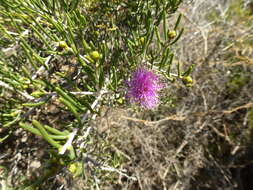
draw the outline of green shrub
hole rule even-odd
[[[181,15],[173,22],[169,22],[172,15],[176,12],[181,0],[151,0],[145,1],[139,0],[135,1],[129,0],[122,1],[114,0],[89,1],[81,0],[7,0],[0,2],[0,30],[2,35],[0,42],[1,47],[0,70],[0,98],[1,126],[12,133],[20,127],[44,139],[54,151],[50,159],[55,159],[59,161],[58,165],[62,168],[81,156],[80,149],[72,144],[73,138],[88,129],[87,121],[95,117],[103,106],[120,106],[126,102],[125,96],[126,82],[136,68],[143,67],[153,71],[163,79],[165,84],[178,79],[185,79],[190,73],[192,68],[182,73],[178,64],[175,75],[172,68],[174,54],[173,47],[183,33],[183,29],[179,26]],[[56,173],[50,172],[45,174],[39,184],[47,177]],[[53,119],[48,115],[54,115]],[[1,140],[6,139],[9,135]]]

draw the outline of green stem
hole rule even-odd
[[[39,136],[43,136],[39,130],[35,128],[32,127],[32,126],[25,124],[21,122],[19,124],[20,127],[34,134]],[[65,132],[63,136],[63,134],[59,135],[52,135],[48,134],[49,137],[53,139],[61,140],[68,139],[68,136]]]
[[[40,132],[41,134],[44,138],[49,143],[53,146],[57,148],[59,148],[62,146],[59,144],[54,140],[52,139],[54,138],[51,138],[44,128],[37,120],[33,120],[32,123]]]
[[[48,131],[57,135],[60,135],[65,136],[69,134],[66,132],[62,132],[58,130],[47,125],[44,125],[44,128]]]
[[[61,97],[59,99],[64,105],[68,107],[68,108],[73,114],[77,119],[80,124],[81,122],[81,120],[79,115],[76,109],[73,105],[72,103],[65,99]]]

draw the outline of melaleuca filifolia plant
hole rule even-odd
[[[142,107],[149,108],[153,108],[156,106],[144,106],[145,102],[145,98],[140,98],[140,96],[146,97],[145,93],[133,97],[133,89],[139,88],[131,84],[133,83],[130,78],[136,78],[139,68],[148,68],[152,72],[159,73],[159,77],[172,82],[176,78],[182,79],[183,83],[188,87],[192,85],[192,81],[186,83],[186,79],[190,73],[191,69],[186,71],[185,73],[181,73],[178,66],[176,75],[171,72],[172,63],[174,55],[172,49],[173,46],[183,33],[183,29],[179,27],[181,16],[179,16],[175,23],[168,23],[168,19],[177,9],[181,1],[175,0],[173,1],[114,1],[113,5],[110,1],[93,1],[94,3],[86,10],[97,17],[90,17],[90,22],[94,23],[92,31],[97,31],[93,34],[97,37],[93,41],[98,47],[101,45],[101,41],[104,42],[107,56],[106,55],[104,63],[108,63],[108,75],[112,83],[110,90],[114,90],[116,95],[122,87],[122,82],[127,80],[127,89],[126,96],[133,102],[139,103]],[[158,100],[159,93],[154,93],[153,99]],[[146,80],[152,80],[152,77],[148,79]],[[92,36],[92,32],[88,34]],[[157,103],[158,105],[158,101],[153,101]]]
[[[180,15],[174,23],[170,23],[170,18],[176,11],[182,0],[135,0],[94,0],[90,1],[80,0],[6,0],[0,2],[0,29],[2,34],[1,41],[2,50],[0,58],[0,72],[1,102],[5,102],[1,108],[1,126],[7,127],[18,126],[44,138],[52,147],[56,148],[61,155],[66,154],[69,161],[78,157],[78,153],[73,146],[72,142],[78,131],[87,129],[86,121],[98,115],[99,107],[104,105],[115,106],[127,99],[148,109],[156,107],[159,102],[160,90],[168,81],[172,81],[176,78],[182,79],[187,86],[191,86],[192,82],[190,76],[191,68],[182,73],[177,66],[177,74],[173,74],[171,70],[174,56],[173,47],[183,33],[183,29],[179,27]],[[48,113],[55,115],[53,122],[47,117]]]

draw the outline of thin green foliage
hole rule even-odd
[[[127,80],[133,69],[140,67],[148,67],[164,75],[166,79],[179,78],[183,75],[189,75],[193,68],[189,68],[185,73],[178,70],[178,75],[171,75],[174,56],[173,51],[173,46],[181,37],[183,30],[180,26],[181,14],[175,23],[168,23],[170,17],[176,12],[181,0],[150,0],[144,1],[140,0],[134,1],[104,0],[100,1],[70,0],[7,0],[0,2],[0,30],[3,35],[0,39],[9,43],[3,44],[3,49],[10,49],[11,53],[1,52],[0,65],[1,123],[3,127],[13,128],[10,133],[20,127],[44,139],[52,149],[55,149],[57,155],[62,147],[67,142],[72,131],[81,131],[87,128],[86,123],[97,115],[101,106],[120,106],[125,99],[124,91]],[[80,148],[72,146],[62,154],[72,160],[76,158],[75,152]],[[54,121],[42,118],[43,113],[55,113],[65,118]],[[167,35],[170,30],[175,30],[175,36]],[[8,135],[0,140],[3,141],[11,135]],[[170,28],[171,24],[175,26]]]

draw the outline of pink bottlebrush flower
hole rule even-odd
[[[128,84],[128,88],[127,97],[128,98],[132,101],[138,103],[142,106],[148,109],[151,109],[157,106],[159,102],[159,97],[158,93],[159,91],[163,86],[160,81],[158,76],[153,73],[150,71],[144,68],[138,68],[133,74],[131,80],[126,84]]]

